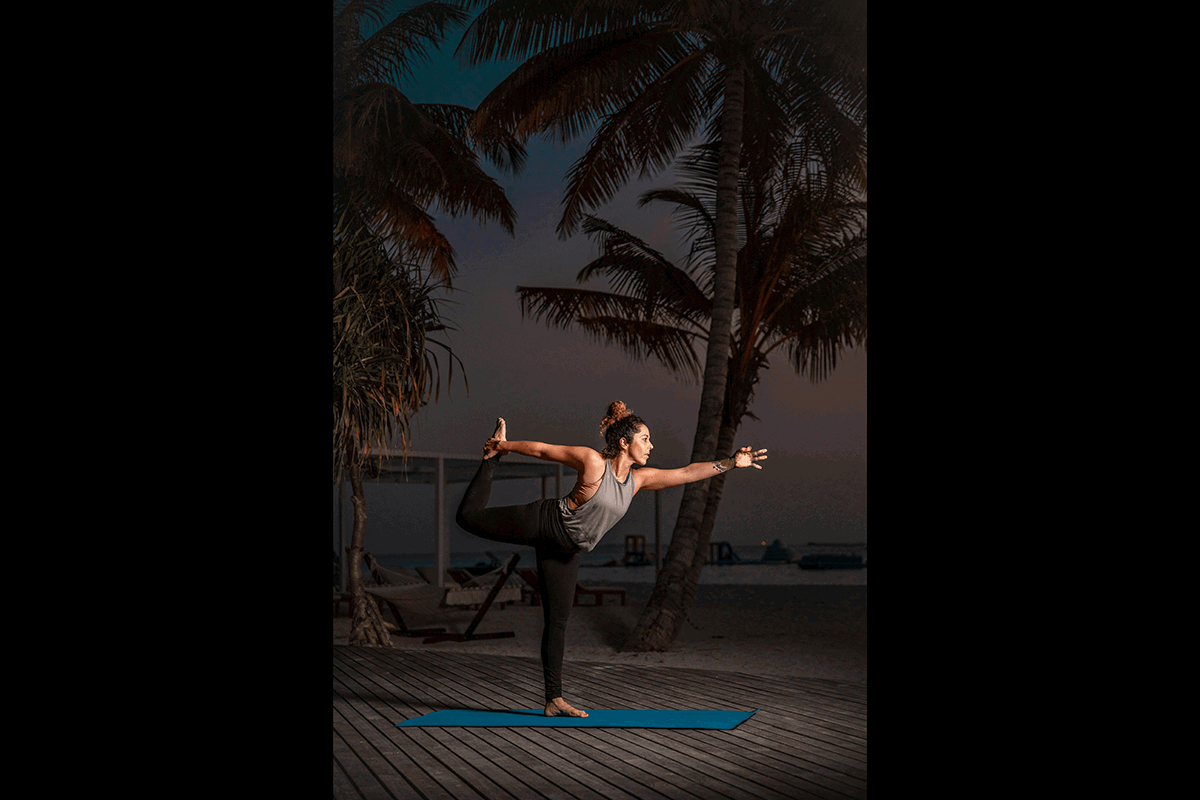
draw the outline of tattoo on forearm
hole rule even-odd
[[[712,463],[713,467],[718,473],[725,472],[733,466],[732,459],[726,459]]]

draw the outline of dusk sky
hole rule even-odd
[[[508,438],[603,447],[597,427],[610,400],[620,399],[648,423],[655,448],[648,466],[670,468],[687,464],[699,409],[700,385],[672,375],[655,361],[638,362],[579,331],[552,330],[521,315],[516,286],[576,286],[575,276],[599,251],[582,233],[563,242],[556,233],[567,172],[589,143],[586,136],[566,145],[529,141],[527,165],[518,177],[496,174],[518,214],[514,237],[497,224],[444,218],[438,223],[456,249],[458,269],[440,310],[456,331],[438,335],[464,363],[469,393],[456,364],[451,383],[444,353],[434,348],[442,366],[441,396],[414,420],[413,450],[465,454],[479,454],[499,415],[508,420]],[[833,375],[818,385],[796,375],[780,353],[760,380],[751,410],[761,421],[745,420],[737,437],[738,444],[769,448],[763,470],[738,470],[728,477],[712,540],[747,546],[778,539],[790,547],[810,542],[867,542],[867,356],[862,350],[845,353]],[[368,483],[366,549],[377,554],[433,552],[433,487]],[[458,30],[450,36],[439,58],[402,89],[411,100],[475,106],[507,72],[507,68],[461,69],[451,55],[462,34]],[[671,226],[667,205],[637,209],[636,198],[646,189],[671,185],[672,174],[665,174],[627,186],[606,205],[590,212],[623,227],[679,263],[687,248]],[[620,544],[626,533],[642,533],[651,544],[654,536],[654,493],[638,493],[627,517],[605,536],[604,544]],[[449,486],[446,501],[452,552],[480,552],[496,546],[463,533],[453,523],[453,513],[466,486]],[[539,480],[496,483],[491,504],[527,503],[542,496]],[[675,523],[682,487],[663,492],[664,548]],[[575,473],[566,470],[563,491],[569,491]],[[337,543],[337,493],[334,489],[334,539]],[[347,540],[351,523],[347,498],[345,523]],[[608,288],[594,281],[588,288]]]

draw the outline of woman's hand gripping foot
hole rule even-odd
[[[576,709],[567,703],[559,696],[548,702],[545,707],[545,715],[550,717],[559,716],[584,717],[589,717],[587,713]]]
[[[498,444],[506,441],[506,424],[503,418],[497,418],[497,426],[491,438],[487,440],[484,450],[484,460],[491,458],[499,453]]]

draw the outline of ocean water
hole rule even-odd
[[[732,548],[739,560],[731,564],[711,564],[706,566],[701,577],[701,584],[752,584],[761,585],[784,584],[866,585],[868,569],[800,569],[797,563],[758,563],[768,548],[761,546],[737,546]],[[621,561],[625,553],[624,544],[600,544],[593,551],[582,554],[580,580],[597,582],[652,583],[656,580],[655,566],[622,566]],[[450,554],[450,567],[463,568],[491,564],[493,555],[501,560],[514,551],[521,555],[520,566],[531,566],[534,562],[534,549],[499,545],[494,550]],[[813,546],[804,543],[795,545],[785,545],[796,562],[805,554],[859,555],[867,563],[867,547],[845,545]],[[433,564],[434,553],[412,554],[376,554],[379,563],[385,566],[413,567]]]

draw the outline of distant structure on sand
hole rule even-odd
[[[803,556],[799,561],[799,569],[853,569],[866,567],[861,556],[852,554],[826,553],[811,553]],[[867,543],[827,543],[809,542],[808,547],[822,547],[842,549],[865,548]]]
[[[867,547],[865,543],[827,543],[809,542],[806,549],[819,548],[841,552],[811,552],[801,555],[792,549],[784,546],[780,539],[775,539],[766,549],[761,559],[749,560],[741,558],[733,549],[731,543],[723,541],[709,543],[709,553],[706,565],[723,566],[761,564],[775,564],[780,565],[797,564],[802,569],[847,569],[862,568],[866,566],[861,555],[844,552]]]
[[[730,542],[709,542],[709,557],[705,564],[710,565],[759,564],[785,564],[792,563],[795,559],[795,554],[783,545],[780,540],[776,538],[767,548],[761,560],[744,560],[733,549]]]
[[[834,569],[861,568],[865,567],[861,556],[854,555],[852,556],[832,554],[812,554],[802,556],[799,563],[799,569]]]

